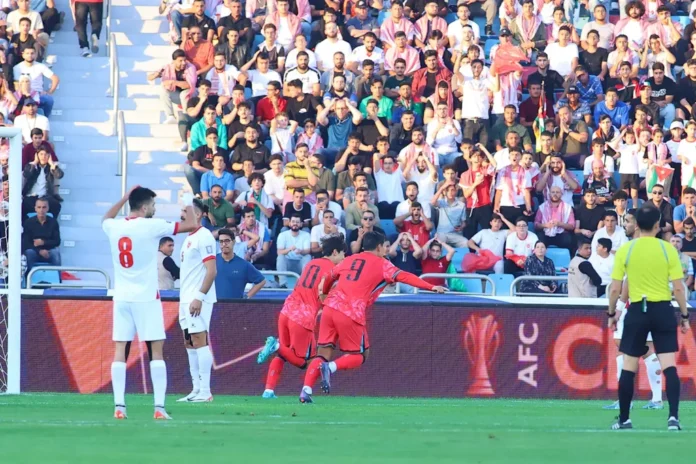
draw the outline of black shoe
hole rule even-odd
[[[631,420],[629,419],[622,423],[618,417],[616,419],[616,423],[612,424],[611,429],[614,430],[620,430],[631,429],[633,428]]]
[[[679,420],[673,417],[668,418],[668,430],[671,431],[680,431],[681,429],[680,425]]]
[[[491,25],[486,25],[485,28],[485,35],[489,36],[493,36],[494,34],[493,26]]]

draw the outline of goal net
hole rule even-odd
[[[21,309],[21,285],[26,266],[21,250],[21,204],[22,176],[21,155],[22,147],[21,130],[13,127],[0,127],[0,162],[2,185],[0,192],[0,393],[20,393]]]

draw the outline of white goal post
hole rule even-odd
[[[7,258],[8,262],[6,283],[8,288],[0,291],[6,294],[6,307],[0,308],[4,313],[6,334],[0,333],[0,342],[6,341],[6,346],[0,346],[0,355],[5,357],[5,366],[0,365],[6,371],[0,375],[5,377],[5,384],[4,393],[13,394],[19,394],[21,389],[20,383],[21,367],[21,313],[22,255],[21,251],[22,173],[21,161],[22,153],[22,136],[21,129],[16,127],[0,127],[0,138],[10,139],[10,148],[8,164],[9,192],[9,213],[7,218],[9,226],[7,231]],[[4,388],[0,381],[0,394]]]

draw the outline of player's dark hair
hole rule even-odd
[[[611,252],[612,248],[612,243],[611,239],[607,238],[601,238],[599,239],[598,240],[598,244],[603,247],[606,248],[607,252]]]
[[[166,237],[162,237],[159,242],[159,246],[160,248],[164,245],[170,242],[174,242],[173,238],[168,236],[164,236]]]
[[[381,233],[375,231],[371,231],[365,233],[363,237],[362,243],[364,251],[374,251],[378,246],[383,245],[387,238]]]
[[[194,197],[192,205],[194,209],[195,210],[203,214],[207,214],[209,210],[208,206],[200,199]]]
[[[655,225],[659,222],[661,218],[661,214],[659,210],[651,203],[644,203],[641,207],[636,210],[636,221],[638,226],[641,231],[651,231]]]
[[[131,211],[135,211],[140,210],[143,205],[156,197],[156,193],[148,188],[142,187],[137,187],[130,193],[128,201],[129,205]]]
[[[235,238],[234,232],[231,229],[223,228],[218,231],[218,240],[224,235],[228,236],[233,242]]]
[[[336,234],[331,234],[326,236],[321,239],[321,252],[322,256],[327,257],[332,255],[335,250],[338,254],[342,251],[345,253],[347,249],[344,236],[341,232]]]

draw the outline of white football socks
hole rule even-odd
[[[617,369],[617,381],[620,379],[621,373],[623,369],[623,356],[624,355],[620,354],[616,357]]]
[[[186,348],[189,364],[190,373],[192,380],[193,387],[193,391],[198,392],[200,389],[200,381],[199,366],[198,359],[197,350],[193,348]]]
[[[337,367],[335,362],[331,361],[330,363],[329,361],[329,367],[330,371],[332,374],[336,372],[337,371]]]
[[[166,365],[163,360],[154,360],[150,362],[151,377],[154,396],[154,403],[156,407],[164,407],[165,403],[165,398],[167,386],[167,376]]]
[[[200,379],[200,394],[210,394],[210,383],[213,360],[212,354],[208,345],[199,348],[195,350],[198,358],[198,367]]]
[[[112,385],[115,405],[120,405],[125,406],[125,396],[126,374],[126,362],[112,362],[111,371]]]
[[[652,393],[652,402],[662,402],[662,381],[661,367],[658,358],[654,352],[647,358],[643,359],[647,369],[647,373],[650,386]]]

